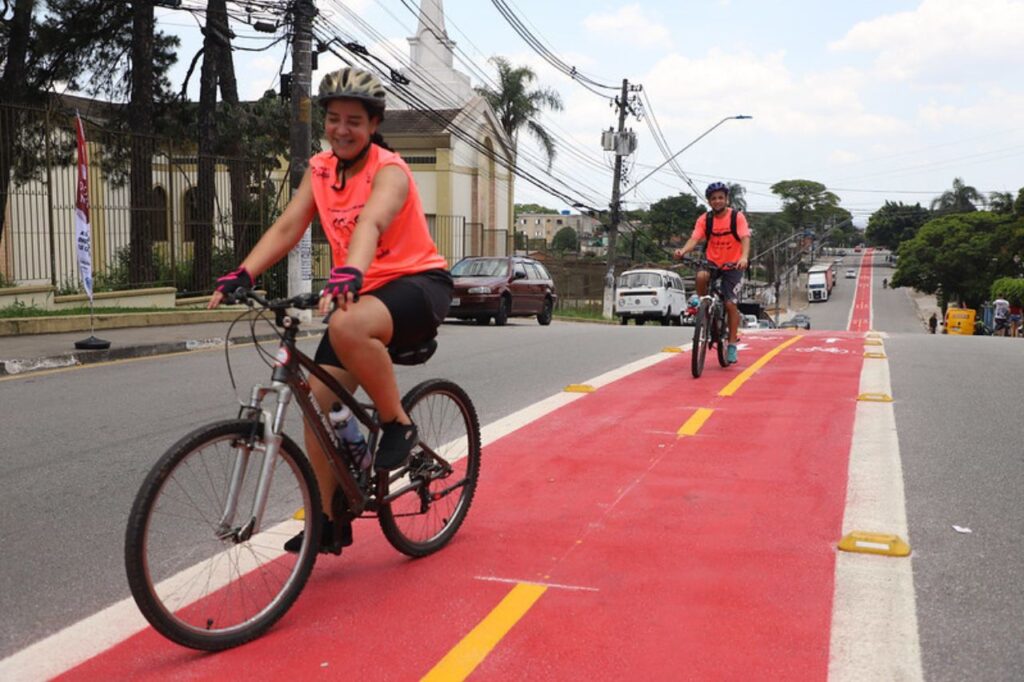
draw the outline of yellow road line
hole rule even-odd
[[[788,346],[792,345],[804,337],[797,335],[784,342],[761,357],[720,391],[718,395],[724,397],[732,396],[752,375]]]
[[[430,671],[421,679],[426,682],[446,682],[466,679],[498,643],[525,614],[548,588],[543,585],[519,583],[505,596],[503,600]]]
[[[677,432],[680,437],[685,436],[691,436],[696,435],[699,430],[712,414],[714,410],[706,408],[698,408],[695,412],[684,424]]]

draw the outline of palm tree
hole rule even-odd
[[[960,213],[977,211],[977,204],[984,204],[984,197],[976,188],[966,185],[960,177],[954,179],[952,189],[944,192],[931,202],[931,209],[939,213]]]
[[[496,90],[486,86],[476,88],[477,92],[488,102],[497,115],[502,127],[512,140],[514,145],[518,143],[518,131],[525,126],[528,131],[543,147],[547,158],[549,170],[556,153],[554,140],[548,131],[534,119],[545,109],[563,111],[563,104],[557,92],[548,88],[528,89],[537,77],[534,71],[527,66],[513,67],[507,59],[496,55],[489,60],[498,70],[498,86]]]
[[[745,197],[745,187],[738,183],[727,183],[729,190],[729,206],[734,209],[740,211],[746,211],[747,207],[747,203]]]
[[[990,210],[998,214],[1009,214],[1013,212],[1014,206],[1014,198],[1013,193],[994,191],[989,194],[988,204]]]

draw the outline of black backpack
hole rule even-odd
[[[741,241],[737,228],[737,218],[739,211],[735,209],[731,209],[730,226],[730,230],[733,237],[736,241]],[[713,233],[713,212],[709,210],[706,214],[705,233],[705,238],[709,241]]]

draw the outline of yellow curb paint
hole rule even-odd
[[[681,348],[676,346],[667,346],[662,349],[661,352],[666,353],[679,353],[683,352]]]
[[[868,553],[899,557],[909,556],[911,552],[910,545],[896,535],[876,533],[861,531],[852,531],[842,538],[837,546],[840,550],[851,552]]]
[[[292,518],[300,521],[305,520],[305,513],[304,508],[299,508],[295,513]]]
[[[857,400],[860,401],[883,402],[893,402],[893,398],[887,394],[883,393],[863,393],[858,396]]]
[[[867,358],[884,359],[887,357],[884,352],[865,352],[863,357]]]
[[[767,353],[752,364],[718,393],[719,396],[726,397],[731,396],[757,371],[783,350],[799,341],[804,336],[798,335],[789,339]]]
[[[883,344],[881,340],[873,338],[868,339],[864,341],[864,346],[882,346]]]
[[[564,392],[577,393],[591,393],[596,390],[593,386],[585,384],[570,384],[563,389]]]
[[[712,414],[714,410],[706,408],[698,408],[695,412],[683,425],[677,432],[679,437],[696,435],[699,430]]]
[[[546,586],[533,584],[519,583],[512,589],[498,605],[439,662],[421,679],[425,682],[443,682],[465,680],[511,629],[527,612],[546,590]]]

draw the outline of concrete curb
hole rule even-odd
[[[238,308],[220,310],[186,310],[159,312],[108,314],[99,314],[94,317],[95,330],[107,329],[174,325],[229,321],[238,317],[242,311]],[[88,315],[65,316],[29,317],[0,319],[0,337],[7,336],[90,331],[90,319]],[[242,319],[249,319],[249,315]]]
[[[11,376],[52,369],[80,366],[112,361],[178,353],[214,348],[225,345],[225,337],[206,338],[172,342],[139,344],[102,350],[80,351],[37,358],[0,360],[0,376]],[[231,346],[243,345],[254,342],[251,335],[230,337],[226,342]],[[258,342],[276,341],[280,338],[275,334],[262,334],[255,337]],[[322,330],[298,331],[297,338],[304,338],[321,334]]]

